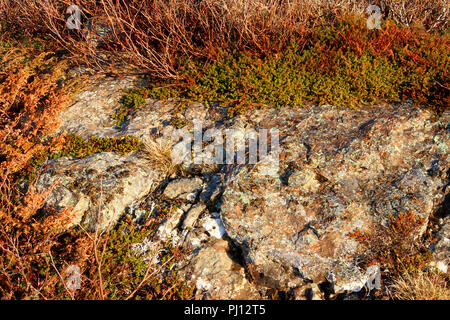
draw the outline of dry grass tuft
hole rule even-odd
[[[159,171],[168,177],[177,172],[180,168],[180,166],[173,163],[172,154],[172,144],[165,142],[161,139],[155,140],[151,138],[146,138],[143,142],[144,146],[144,150],[145,157],[151,166],[155,169]]]
[[[391,287],[392,292],[392,296],[394,299],[405,300],[450,300],[450,289],[445,279],[438,274],[430,273],[420,273],[418,274],[406,274],[396,280]]]

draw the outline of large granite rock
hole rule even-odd
[[[376,225],[386,224],[389,215],[411,211],[426,219],[421,232],[425,230],[428,219],[444,196],[444,186],[448,180],[446,173],[449,167],[449,113],[445,114],[439,121],[433,121],[430,112],[405,106],[397,107],[374,107],[363,110],[340,109],[329,106],[301,110],[282,110],[252,114],[251,118],[255,126],[280,129],[280,165],[277,175],[264,175],[250,166],[240,166],[234,171],[224,192],[220,209],[227,233],[243,250],[245,259],[257,282],[265,286],[285,290],[303,285],[311,281],[318,283],[326,280],[333,283],[335,290],[360,290],[368,279],[369,275],[358,267],[358,243],[347,234],[358,229],[369,234]]]
[[[153,192],[162,180],[158,168],[153,168],[136,152],[125,155],[101,153],[82,159],[62,159],[46,163],[46,169],[37,182],[38,189],[42,191],[54,186],[46,204],[59,208],[71,206],[75,215],[73,223],[82,223],[92,230],[112,226],[127,209],[137,207],[144,199],[176,201],[184,203],[158,227],[159,240],[170,241],[192,253],[182,262],[184,279],[197,286],[199,297],[215,299],[252,299],[265,297],[261,293],[271,288],[293,293],[296,298],[322,298],[327,285],[335,290],[358,290],[374,277],[371,271],[358,268],[358,254],[363,248],[348,233],[358,230],[369,233],[376,227],[387,223],[389,215],[410,211],[423,217],[425,222],[419,234],[425,230],[429,219],[448,192],[450,116],[448,112],[435,122],[429,112],[406,106],[376,106],[362,110],[341,109],[330,106],[252,110],[228,120],[225,107],[192,103],[181,112],[175,103],[150,100],[136,110],[132,110],[122,127],[114,126],[114,118],[123,90],[143,83],[140,79],[127,77],[123,79],[98,79],[76,94],[74,103],[60,114],[61,126],[56,133],[74,133],[84,137],[115,137],[131,135],[141,138],[161,139],[168,148],[175,143],[170,137],[176,128],[170,124],[183,123],[183,129],[193,132],[193,120],[202,121],[202,129],[243,129],[274,128],[280,131],[280,162],[251,165],[198,166],[185,177],[173,176],[164,189]],[[442,271],[448,267],[448,217],[443,216],[443,221],[434,250],[435,263]]]
[[[60,125],[54,134],[59,134],[64,132],[70,134],[76,134],[86,138],[91,136],[104,137],[111,137],[123,135],[120,131],[114,124],[114,120],[112,117],[120,106],[120,99],[124,94],[124,90],[128,89],[140,84],[144,83],[143,80],[136,77],[127,77],[122,79],[106,78],[101,78],[87,81],[85,87],[74,95],[72,104],[58,115]]]
[[[103,229],[114,225],[127,208],[138,202],[156,187],[161,180],[159,172],[148,165],[145,159],[138,156],[137,151],[126,155],[103,152],[81,159],[73,159],[63,158],[46,163],[47,168],[38,179],[36,186],[39,191],[52,190],[47,199],[47,205],[59,209],[67,207],[72,207],[71,211],[74,216],[72,224],[82,223],[90,230]]]

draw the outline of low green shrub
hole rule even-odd
[[[178,97],[189,101],[218,102],[228,105],[231,117],[247,108],[265,106],[279,107],[284,106],[300,106],[308,102],[354,108],[378,102],[396,103],[410,99],[439,111],[447,107],[449,102],[448,93],[449,83],[448,70],[450,58],[448,47],[449,40],[447,35],[429,33],[417,27],[401,27],[388,23],[380,30],[368,30],[364,21],[348,19],[339,21],[333,25],[316,28],[302,47],[294,43],[281,54],[262,56],[244,52],[227,53],[220,59],[211,63],[205,67],[202,61],[185,61],[183,71],[184,81],[176,83],[156,84],[150,87],[150,96],[159,99]]]
[[[118,128],[121,128],[127,117],[130,112],[139,108],[145,103],[145,99],[148,98],[149,93],[149,89],[145,88],[135,88],[126,91],[124,96],[120,100],[121,105],[117,112],[113,115],[114,123]]]
[[[138,137],[131,136],[127,136],[116,138],[108,138],[90,137],[86,139],[82,137],[72,134],[67,137],[62,149],[49,155],[49,158],[53,160],[63,157],[76,157],[81,158],[86,157],[95,153],[104,152],[113,152],[125,154],[135,150],[140,150],[143,148],[143,144]]]

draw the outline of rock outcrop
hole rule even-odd
[[[92,85],[77,95],[75,103],[61,114],[61,126],[58,132],[74,133],[83,136],[115,137],[132,135],[143,138],[162,139],[169,149],[176,142],[167,138],[176,129],[170,125],[173,119],[181,119],[188,124],[184,130],[193,131],[192,120],[202,120],[203,129],[276,129],[280,132],[279,161],[271,164],[270,170],[265,170],[268,163],[244,164],[231,164],[191,167],[180,176],[170,176],[168,180],[138,152],[122,155],[103,152],[81,159],[64,158],[46,163],[45,168],[37,183],[38,191],[53,187],[46,205],[60,208],[70,206],[76,213],[73,223],[83,223],[91,229],[112,227],[124,213],[144,202],[149,197],[184,203],[159,227],[157,234],[161,241],[172,241],[190,252],[181,268],[186,280],[196,285],[200,296],[213,299],[251,299],[264,297],[264,291],[271,288],[293,293],[296,298],[320,299],[324,296],[319,290],[326,281],[337,291],[358,291],[373,278],[373,270],[362,270],[358,262],[361,245],[348,234],[359,230],[368,234],[377,226],[386,224],[390,215],[411,211],[425,220],[420,233],[424,232],[430,217],[443,202],[448,189],[449,176],[450,112],[444,113],[440,119],[433,119],[430,112],[409,106],[375,106],[359,110],[342,109],[330,106],[252,110],[232,119],[225,118],[226,108],[193,104],[180,113],[173,104],[150,100],[144,106],[131,112],[123,127],[114,126],[112,118],[118,106],[121,90],[135,80],[110,80],[100,85]],[[434,252],[441,266],[448,265],[448,215]],[[269,155],[275,157],[273,149]]]
[[[360,270],[357,261],[358,243],[347,235],[358,229],[369,234],[375,226],[386,224],[388,216],[411,211],[423,217],[426,222],[444,197],[445,173],[449,166],[449,132],[445,128],[445,122],[433,122],[427,111],[405,107],[381,107],[362,110],[345,110],[327,106],[303,110],[281,110],[267,114],[257,125],[268,128],[277,127],[284,135],[280,142],[281,158],[279,174],[271,176],[261,175],[259,171],[247,166],[236,171],[233,181],[227,185],[222,198],[221,213],[228,235],[243,248],[247,264],[251,266],[262,284],[280,289],[286,289],[302,285],[309,281],[317,282],[332,281],[336,290],[360,290],[366,282],[365,270]]]
[[[40,176],[36,184],[38,191],[52,190],[47,199],[47,205],[60,209],[67,207],[72,207],[73,220],[72,224],[80,223],[90,230],[111,228],[123,214],[126,208],[138,203],[158,185],[161,179],[161,175],[147,164],[146,160],[133,153],[126,155],[121,155],[105,152],[101,152],[82,159],[73,159],[63,158],[53,161],[49,161],[45,164],[47,168]]]
[[[434,257],[432,262],[435,267],[442,272],[448,273],[450,264],[450,217],[448,214],[442,221],[438,232],[437,233],[437,241],[432,248]],[[446,209],[449,210],[449,208]]]

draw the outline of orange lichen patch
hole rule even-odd
[[[421,217],[414,214],[411,210],[407,213],[401,213],[395,217],[391,215],[388,217],[390,221],[390,229],[396,234],[400,236],[409,236],[412,232],[416,230],[421,226],[422,226],[425,220]]]
[[[430,260],[430,252],[426,247],[432,242],[424,239],[414,240],[416,232],[424,223],[424,219],[410,211],[406,213],[401,213],[397,216],[389,215],[389,222],[387,227],[380,226],[376,228],[369,234],[357,229],[353,232],[347,234],[347,236],[354,239],[364,245],[365,249],[365,256],[367,265],[378,265],[389,270],[394,277],[406,273],[412,273],[420,271],[427,265]]]
[[[401,213],[397,216],[389,215],[388,217],[389,221],[389,225],[388,229],[389,233],[393,236],[406,237],[410,237],[414,231],[416,231],[419,227],[423,225],[425,219],[415,214],[411,211],[407,213]],[[356,240],[361,243],[367,244],[371,239],[371,235],[363,232],[359,228],[354,231],[347,234],[347,236]]]
[[[351,232],[347,234],[348,237],[353,238],[357,241],[363,244],[367,244],[370,240],[370,236],[362,232],[358,229],[357,229],[353,232]]]

